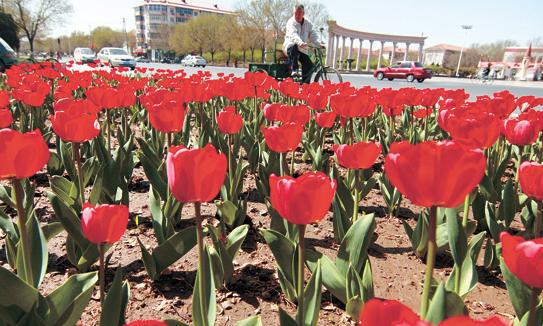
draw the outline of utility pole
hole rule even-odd
[[[464,48],[464,46],[462,46],[460,53],[459,59],[456,71],[456,77],[459,77],[459,71],[463,54]],[[461,25],[461,28],[465,31],[466,37],[467,35],[467,31],[472,29],[472,25]],[[467,39],[467,37],[465,38]]]
[[[126,49],[129,54],[131,53],[130,48],[128,42],[127,34],[126,29],[126,25],[125,18],[123,18],[123,27],[124,41],[126,48]]]

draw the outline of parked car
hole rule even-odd
[[[97,58],[101,64],[108,64],[113,67],[113,66],[122,67],[130,67],[131,69],[135,69],[136,63],[134,57],[128,54],[124,49],[120,48],[107,47],[101,49],[99,53],[97,54]]]
[[[1,38],[0,39],[0,72],[4,72],[6,68],[8,68],[17,63],[16,55],[14,50]]]
[[[138,63],[150,63],[150,61],[147,57],[143,56],[140,56],[135,59],[135,61]]]
[[[171,63],[171,60],[168,58],[162,58],[160,61],[160,63],[169,64]]]
[[[185,66],[190,66],[195,67],[200,66],[205,68],[205,67],[207,64],[206,60],[203,57],[199,56],[187,55],[186,57],[181,60],[181,64]]]
[[[415,79],[419,82],[422,82],[426,79],[430,79],[432,76],[432,70],[424,67],[421,63],[414,61],[403,61],[399,62],[395,65],[375,70],[373,76],[380,80],[387,78],[388,80],[399,79],[405,79],[409,82],[413,82]]]
[[[81,48],[79,47],[74,50],[73,58],[76,63],[93,63],[96,58],[96,54],[95,53],[92,49],[88,48]]]

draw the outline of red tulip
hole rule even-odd
[[[100,134],[100,125],[97,120],[96,113],[97,107],[93,105],[87,100],[80,101],[64,100],[60,100],[56,102],[61,104],[62,108],[60,110],[55,104],[55,114],[50,118],[54,132],[64,141],[81,143],[92,139],[96,137]]]
[[[350,145],[345,144],[343,145],[334,145],[333,148],[339,164],[344,167],[350,169],[367,169],[372,166],[381,152],[381,145],[373,142],[361,142]]]
[[[239,132],[243,124],[243,119],[241,115],[237,113],[234,106],[226,106],[224,110],[218,113],[217,118],[217,124],[220,131],[224,134],[235,134]]]
[[[202,148],[188,149],[183,146],[179,146],[170,148],[166,160],[168,183],[171,191],[175,198],[181,202],[207,202],[216,197],[225,180],[227,165],[226,157],[223,153],[218,153],[213,145],[209,144]]]
[[[359,325],[364,326],[430,326],[431,324],[423,320],[414,312],[406,306],[399,302],[394,300],[383,300],[374,298],[365,303],[363,308],[359,316]]]
[[[262,125],[261,130],[264,135],[265,140],[267,145],[272,151],[281,153],[285,152],[294,151],[298,146],[301,140],[303,132],[303,126],[296,124],[292,123],[288,123],[280,126],[273,126],[266,128]]]
[[[160,320],[137,320],[126,324],[123,326],[165,326],[169,325],[165,322]]]
[[[539,134],[539,127],[538,123],[527,120],[516,120],[510,119],[504,121],[503,126],[503,132],[507,140],[512,144],[519,146],[529,145],[535,142]]]
[[[163,132],[179,132],[183,130],[184,118],[185,111],[183,106],[179,103],[175,101],[165,101],[158,104],[156,104],[148,108],[149,120],[154,129]]]
[[[525,194],[529,197],[535,199],[539,201],[543,201],[543,164],[532,162],[523,162],[520,166],[518,171],[519,175],[519,180],[522,191]]]
[[[315,120],[317,124],[318,125],[322,128],[330,128],[334,125],[337,115],[335,112],[331,111],[326,111],[328,112],[316,112],[315,115]]]
[[[455,316],[441,322],[438,326],[508,326],[509,324],[502,319],[496,316],[491,317],[485,320],[476,320],[472,319],[468,316]]]
[[[543,238],[538,238],[526,241],[521,236],[513,236],[505,232],[500,233],[500,238],[502,245],[502,256],[510,272],[523,282],[529,286],[540,289],[543,289]]]
[[[454,141],[464,144],[470,147],[485,149],[490,147],[498,140],[500,133],[500,120],[493,114],[475,109],[473,110],[463,110],[453,110],[449,115],[447,111],[441,111],[440,115],[446,119],[446,129],[449,133]]]
[[[0,128],[6,128],[10,126],[13,122],[13,119],[11,111],[8,109],[0,109]]]
[[[387,176],[393,185],[416,205],[427,207],[435,206],[446,207],[456,207],[465,199],[466,195],[478,185],[485,174],[486,160],[481,150],[468,148],[452,141],[433,142],[429,141],[414,145],[404,141],[392,144],[390,151],[386,157],[384,166]]]
[[[129,212],[128,207],[124,205],[99,205],[95,207],[89,203],[86,203],[83,207],[81,222],[82,232],[89,241],[95,244],[113,244],[120,240],[127,227]]]
[[[269,181],[270,185],[270,191],[271,203],[274,209],[285,219],[294,224],[308,224],[320,221],[325,215],[329,209],[336,190],[336,181],[331,179],[325,174],[321,172],[308,172],[297,178],[293,178],[289,176],[279,177],[272,174]]]
[[[2,108],[6,108],[10,103],[9,92],[4,90],[0,90],[0,109]]]
[[[42,169],[48,162],[50,155],[48,147],[38,129],[34,131],[23,134],[15,130],[9,129],[0,129],[0,157],[2,161],[0,165],[0,179],[16,178],[18,179],[30,177]]]

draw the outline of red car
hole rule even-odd
[[[415,79],[419,82],[423,82],[424,80],[432,77],[432,70],[424,67],[421,63],[413,61],[402,61],[404,62],[399,62],[395,65],[388,67],[375,70],[373,76],[380,80],[387,78],[388,80],[392,80],[396,78],[401,79],[405,79],[409,82],[413,82]]]

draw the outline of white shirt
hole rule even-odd
[[[289,47],[294,44],[297,44],[299,47],[299,51],[308,55],[309,51],[308,47],[302,48],[300,46],[304,43],[311,44],[318,47],[318,35],[313,29],[312,23],[305,18],[303,20],[303,24],[298,23],[293,16],[287,21],[286,28],[286,32],[285,39],[283,45],[283,50],[286,54]]]

